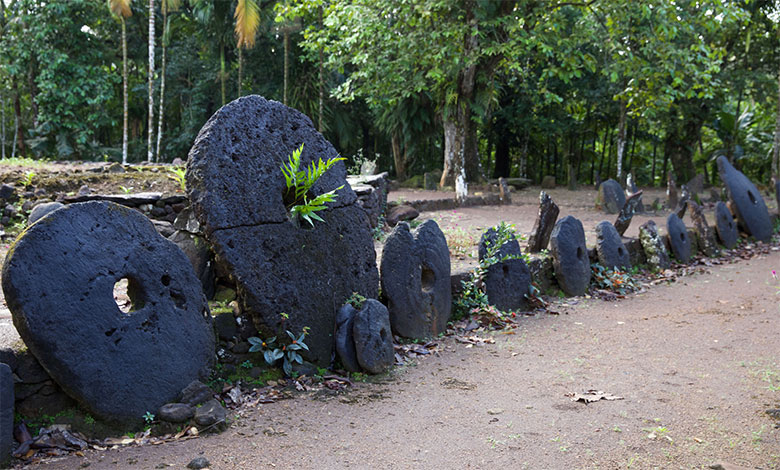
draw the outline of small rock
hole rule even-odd
[[[660,270],[667,269],[671,266],[668,253],[664,244],[658,232],[657,226],[652,219],[639,227],[639,238],[647,260],[647,264],[654,270]]]
[[[606,213],[611,214],[615,214],[619,212],[621,208],[625,205],[626,197],[622,188],[618,182],[612,179],[605,180],[607,181],[602,182],[598,189],[597,202]]]
[[[415,208],[408,204],[402,204],[391,208],[387,214],[386,221],[389,226],[394,227],[399,222],[413,220],[419,216],[419,212]]]
[[[227,414],[227,410],[221,405],[219,401],[212,399],[205,403],[195,411],[194,420],[197,425],[204,428],[208,428],[212,426],[219,430],[223,429],[227,426],[226,422]]]
[[[198,380],[192,382],[182,390],[180,402],[194,406],[196,406],[212,399],[213,393],[209,387]]]
[[[556,181],[555,176],[549,175],[547,175],[543,177],[541,184],[541,188],[544,189],[554,189],[556,186]]]
[[[363,307],[354,317],[353,332],[357,360],[361,367],[370,373],[377,374],[385,372],[394,362],[394,356],[393,339],[388,310],[384,305],[374,299],[369,299],[364,302]]]
[[[195,409],[193,406],[183,403],[168,403],[161,407],[158,412],[158,417],[163,420],[174,423],[182,423],[191,419],[195,414]]]
[[[48,194],[47,190],[44,188],[36,188],[33,193],[35,197],[39,198],[47,196]]]
[[[234,347],[233,345],[232,351],[236,354],[244,354],[248,353],[248,352],[251,347],[249,343],[245,341],[239,341]]]
[[[118,174],[119,173],[125,173],[126,171],[123,166],[119,163],[115,162],[106,167],[105,172]]]
[[[219,286],[216,291],[214,295],[214,301],[222,303],[228,303],[236,299],[236,290],[229,287],[223,286]]]
[[[0,187],[0,200],[11,202],[15,201],[18,197],[16,193],[16,189],[13,185],[3,184]]]
[[[36,203],[31,200],[27,200],[22,204],[21,208],[23,212],[28,213],[32,210]]]
[[[226,312],[216,315],[214,318],[215,329],[220,339],[224,341],[228,341],[234,337],[235,337],[238,331],[236,320],[232,312]]]
[[[598,255],[599,263],[606,268],[625,267],[631,268],[631,262],[629,253],[624,245],[618,232],[613,225],[606,221],[602,221],[596,227],[595,231],[597,235],[596,247]]]
[[[360,367],[357,358],[353,333],[354,318],[357,312],[353,306],[349,304],[345,304],[339,310],[336,315],[335,345],[336,351],[345,369],[350,372],[360,372]]]
[[[92,190],[86,185],[82,185],[79,189],[77,193],[77,196],[86,196],[91,194]]]
[[[198,470],[210,467],[210,462],[206,458],[202,457],[197,457],[188,463],[187,468],[194,470]]]
[[[717,235],[721,242],[726,248],[731,249],[736,245],[738,236],[736,224],[732,213],[725,202],[721,201],[716,202],[715,212],[716,222],[715,226]]]

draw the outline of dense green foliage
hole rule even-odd
[[[547,2],[528,0],[264,0],[184,0],[176,11],[156,1],[156,57],[166,51],[161,161],[185,157],[200,127],[224,103],[251,92],[282,101],[306,113],[343,155],[377,156],[379,170],[388,170],[402,178],[444,168],[446,185],[461,173],[469,182],[497,176],[526,176],[538,181],[548,173],[565,182],[571,170],[582,183],[633,173],[638,184],[660,184],[671,170],[682,183],[698,172],[715,181],[714,157],[725,154],[750,176],[766,183],[778,167],[772,163],[777,118],[780,53],[778,5],[770,0],[598,0]],[[3,154],[41,158],[121,160],[123,114],[121,24],[104,0],[0,0],[0,105]],[[126,20],[129,93],[129,162],[146,161],[147,140],[148,1],[133,0]],[[159,103],[162,78],[159,62],[155,72],[155,103]]]

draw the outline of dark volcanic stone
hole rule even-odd
[[[189,404],[181,403],[168,403],[161,407],[158,412],[158,417],[163,420],[174,423],[183,423],[194,417],[195,413],[195,408]]]
[[[187,468],[194,470],[198,470],[210,467],[211,463],[206,458],[202,457],[197,457],[192,460],[188,463]]]
[[[357,311],[351,304],[345,304],[339,310],[336,315],[335,342],[336,351],[345,369],[350,372],[360,372],[360,367],[357,358],[353,333],[354,318]]]
[[[224,341],[229,341],[238,334],[238,326],[235,318],[232,312],[225,312],[219,314],[214,317],[214,321],[215,329],[219,338]]]
[[[13,375],[9,366],[0,362],[0,467],[10,459],[14,443],[13,435],[14,417],[14,382]]]
[[[2,184],[0,187],[0,200],[8,202],[15,202],[18,198],[15,187],[11,185],[6,184]]]
[[[386,307],[377,300],[369,299],[364,302],[362,309],[354,315],[353,334],[357,359],[361,367],[369,373],[376,374],[385,372],[394,362],[394,352],[389,313]]]
[[[598,189],[597,204],[600,204],[602,209],[609,214],[614,214],[618,213],[625,203],[626,198],[623,190],[619,183],[613,179],[609,179],[603,182],[602,182]]]
[[[58,384],[97,416],[118,423],[137,423],[143,414],[175,399],[180,390],[195,378],[205,375],[213,359],[214,337],[207,305],[189,261],[175,245],[158,234],[149,220],[136,211],[111,203],[91,202],[71,205],[52,213],[27,229],[16,242],[6,258],[2,273],[2,287],[17,330],[27,346]],[[136,309],[128,314],[122,313],[112,295],[115,283],[124,278],[129,280],[128,293]]]
[[[495,255],[499,260],[507,256],[514,257],[493,264],[488,267],[483,280],[489,303],[502,311],[521,310],[527,306],[527,300],[526,295],[530,292],[531,280],[531,273],[526,263],[521,257],[521,250],[518,242],[514,237],[496,250]],[[490,228],[482,236],[479,247],[479,258],[482,262],[489,254],[488,246],[497,243],[497,234],[494,228]]]
[[[409,204],[403,204],[391,207],[389,210],[386,219],[387,224],[392,227],[396,226],[400,222],[413,220],[419,216],[419,211]]]
[[[225,429],[227,426],[227,410],[216,399],[212,399],[203,404],[201,407],[196,408],[194,416],[194,421],[198,426],[208,428],[217,431]]]
[[[617,218],[614,227],[619,235],[622,236],[630,225],[633,216],[636,212],[641,211],[640,207],[641,203],[641,198],[643,191],[639,190],[628,197]]]
[[[650,220],[639,227],[639,240],[644,250],[648,265],[655,270],[661,270],[669,268],[671,264],[667,250],[662,238],[659,234],[657,227],[654,221]]]
[[[204,293],[209,300],[215,296],[216,281],[216,276],[214,268],[213,257],[209,246],[204,238],[184,230],[178,230],[168,238],[173,242],[184,252],[192,265],[196,275],[200,280]]]
[[[181,391],[180,402],[194,406],[200,405],[213,398],[213,391],[206,385],[198,380],[195,380],[190,383]]]
[[[30,213],[27,224],[30,225],[43,217],[56,210],[64,207],[64,204],[57,202],[49,202],[47,203],[39,204],[34,207]]]
[[[721,156],[717,160],[720,177],[728,189],[729,198],[735,211],[735,215],[748,234],[761,241],[768,242],[772,234],[772,223],[765,203],[760,193],[753,183],[743,174],[732,166],[725,157]]]
[[[450,256],[445,237],[434,220],[427,220],[411,234],[407,223],[399,223],[388,238],[383,249],[380,269],[382,292],[387,300],[393,331],[401,336],[409,338],[427,338],[443,332],[450,317],[452,299],[450,279]]]
[[[598,255],[599,263],[606,268],[623,267],[630,268],[631,264],[629,252],[624,245],[618,232],[612,224],[607,221],[602,221],[596,226],[595,231],[597,235],[596,247]]]
[[[733,215],[726,204],[721,201],[716,202],[715,212],[716,222],[715,226],[718,237],[723,245],[727,248],[730,249],[736,245],[738,236],[736,224]]]
[[[672,251],[676,259],[682,263],[686,264],[690,261],[691,253],[691,243],[686,226],[683,222],[676,214],[672,213],[667,217],[667,231]]]
[[[375,298],[379,284],[373,243],[366,214],[356,203],[356,195],[345,179],[346,171],[343,162],[339,162],[319,179],[309,192],[313,196],[341,187],[334,202],[318,213],[324,220],[312,228],[305,221],[299,226],[289,220],[283,198],[285,183],[280,167],[302,143],[301,167],[307,167],[317,161],[338,157],[336,150],[315,129],[308,117],[279,103],[256,96],[247,96],[234,101],[218,110],[201,130],[189,154],[186,178],[188,194],[203,231],[214,250],[217,260],[236,281],[242,310],[251,315],[256,325],[272,331],[280,329],[281,311],[290,315],[284,327],[296,333],[308,326],[312,330],[306,341],[311,350],[306,356],[320,365],[330,364],[333,348],[333,330],[336,311],[354,291],[368,298]]]
[[[694,176],[686,185],[692,195],[701,195],[704,191],[704,184],[705,182],[704,175],[699,173]]]
[[[526,251],[530,253],[537,253],[547,248],[552,230],[559,214],[559,208],[552,199],[546,192],[542,191],[540,194],[540,205],[537,217],[528,239],[528,243]]]
[[[556,278],[563,291],[568,295],[575,296],[584,294],[587,290],[590,281],[591,271],[585,240],[584,230],[580,221],[572,216],[566,216],[556,224],[551,237],[551,250]],[[602,187],[611,180],[602,183]]]
[[[703,211],[703,207],[691,200],[687,201],[690,208],[690,215],[693,222],[696,236],[696,243],[699,249],[707,256],[716,256],[720,253],[717,243],[715,231],[707,222]]]

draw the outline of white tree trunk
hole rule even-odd
[[[451,175],[454,180],[457,201],[461,203],[465,200],[468,195],[468,187],[466,179],[465,160],[465,136],[462,128],[458,126],[457,121],[453,118],[446,118],[443,123],[445,147],[444,150],[444,167],[440,186],[445,186],[448,181],[448,175]]]
[[[153,158],[153,150],[154,108],[153,82],[154,78],[154,59],[155,31],[155,21],[154,0],[149,0],[149,23],[148,27],[149,31],[148,50],[148,127],[147,154],[147,162],[151,163]]]
[[[11,157],[12,159],[16,157],[17,146],[18,132],[19,128],[18,121],[18,115],[15,115],[15,118],[14,123],[15,121],[14,129],[15,129],[14,133],[12,151]]]
[[[155,162],[159,163],[161,154],[161,142],[163,125],[164,109],[165,76],[166,64],[166,48],[165,39],[167,27],[167,9],[164,7],[163,12],[164,25],[161,64],[161,78],[159,104],[158,120]]]
[[[122,156],[122,164],[127,165],[128,149],[128,82],[127,59],[126,20],[121,16],[122,32],[122,42],[123,64],[123,133]]]
[[[625,101],[621,99],[620,102],[620,113],[618,134],[617,141],[617,170],[616,175],[618,182],[623,183],[622,178],[622,168],[626,144],[626,131],[627,107]]]

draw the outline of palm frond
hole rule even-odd
[[[235,30],[237,41],[237,47],[244,47],[248,49],[254,47],[257,32],[260,24],[260,13],[259,8],[255,0],[239,0],[234,13],[234,17],[236,21],[235,26]]]
[[[112,13],[117,16],[120,16],[124,18],[129,18],[132,14],[130,6],[132,0],[108,0],[108,5]]]

